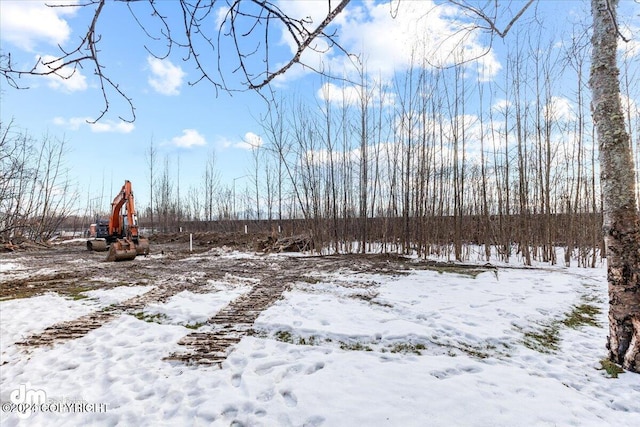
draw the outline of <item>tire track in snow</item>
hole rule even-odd
[[[282,297],[283,293],[290,288],[295,279],[287,277],[278,277],[274,278],[263,278],[248,292],[233,301],[208,320],[208,324],[213,326],[213,332],[194,332],[182,338],[178,343],[186,347],[186,351],[182,353],[174,353],[164,359],[166,360],[209,365],[222,363],[230,352],[232,346],[238,343],[245,336],[251,333],[255,321],[261,312],[265,310]]]
[[[278,300],[296,282],[314,272],[330,273],[342,270],[366,273],[389,274],[407,274],[410,268],[434,268],[434,266],[397,255],[379,254],[365,254],[266,258],[254,257],[244,260],[221,257],[207,253],[176,256],[145,262],[147,269],[153,269],[155,277],[161,277],[159,270],[175,276],[179,283],[163,284],[143,294],[70,321],[61,322],[48,327],[40,333],[34,334],[15,344],[27,347],[45,346],[80,338],[123,314],[139,311],[149,304],[163,302],[184,290],[202,292],[197,280],[184,280],[185,271],[196,270],[203,273],[203,279],[228,280],[229,276],[257,281],[250,291],[230,303],[207,321],[212,331],[189,333],[177,343],[185,347],[185,352],[171,354],[165,360],[202,364],[219,364],[226,359],[233,345],[253,332],[253,325],[258,316]],[[132,274],[131,268],[115,271],[123,274],[123,280]]]
[[[84,336],[91,331],[97,329],[124,313],[140,310],[150,303],[163,302],[180,292],[194,287],[194,285],[182,283],[178,285],[174,285],[157,287],[143,294],[136,296],[117,304],[113,304],[100,311],[90,313],[74,320],[62,322],[53,325],[46,328],[41,332],[30,336],[23,340],[16,343],[16,345],[32,347],[37,347],[49,345],[79,338]]]
[[[261,312],[265,310],[282,297],[283,293],[291,288],[294,282],[300,280],[308,273],[314,271],[330,272],[345,269],[358,272],[385,274],[407,274],[407,267],[432,269],[436,267],[440,269],[446,267],[462,269],[468,268],[472,275],[494,267],[443,263],[414,262],[409,258],[386,254],[350,254],[352,255],[318,256],[283,258],[278,261],[279,267],[275,270],[253,268],[253,277],[260,277],[259,282],[247,293],[233,301],[208,320],[207,324],[213,327],[209,332],[194,332],[182,338],[178,343],[186,348],[184,352],[171,354],[163,360],[192,364],[215,365],[220,366],[230,353],[233,345],[237,344],[244,337],[253,332],[253,324]],[[249,273],[243,269],[242,275]]]

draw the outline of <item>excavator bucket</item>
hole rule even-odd
[[[87,248],[89,251],[93,251],[100,252],[107,251],[107,245],[106,240],[102,239],[92,239],[94,240],[89,240],[86,242]]]
[[[107,262],[118,261],[131,260],[135,258],[137,254],[136,246],[132,242],[127,239],[118,239],[110,245],[109,253],[106,260]]]
[[[137,255],[148,255],[149,253],[149,246],[150,248],[149,240],[145,238],[138,238],[138,243],[136,246],[136,251]]]

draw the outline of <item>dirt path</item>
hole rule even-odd
[[[468,274],[476,274],[493,268],[416,261],[396,255],[381,254],[317,256],[262,256],[238,257],[228,256],[229,248],[221,248],[191,253],[181,244],[171,242],[167,244],[157,244],[153,247],[154,255],[120,263],[104,263],[104,254],[84,251],[80,245],[65,246],[45,251],[18,253],[0,256],[0,262],[16,264],[16,269],[8,271],[0,280],[0,299],[27,298],[49,292],[55,292],[66,297],[82,297],[83,292],[95,289],[109,289],[119,286],[154,286],[145,293],[69,321],[56,323],[16,344],[26,349],[52,345],[81,337],[122,315],[139,313],[148,305],[167,301],[173,296],[186,290],[196,293],[212,292],[207,284],[211,280],[223,281],[236,280],[254,284],[249,291],[232,301],[206,322],[208,331],[188,333],[178,343],[184,346],[184,351],[168,355],[166,360],[203,364],[219,364],[226,358],[234,344],[253,331],[253,325],[258,316],[278,300],[298,281],[313,283],[317,278],[312,275],[343,271],[384,274],[406,274],[412,269],[431,269]]]

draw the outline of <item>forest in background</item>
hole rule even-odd
[[[439,70],[418,61],[401,77],[386,83],[367,79],[366,66],[362,66],[359,82],[324,81],[316,100],[284,99],[271,104],[268,114],[260,118],[263,144],[251,147],[251,164],[244,173],[250,184],[240,188],[220,185],[214,151],[206,158],[200,185],[180,188],[179,159],[160,158],[151,141],[145,156],[151,203],[138,207],[141,224],[154,232],[243,228],[249,222],[262,231],[306,233],[312,237],[317,251],[366,252],[379,242],[383,250],[447,256],[460,261],[469,257],[468,244],[483,246],[487,258],[493,249],[503,261],[516,256],[528,265],[534,260],[568,263],[571,254],[584,266],[593,266],[602,255],[602,212],[599,182],[598,150],[590,113],[589,68],[590,42],[586,29],[576,29],[570,43],[559,46],[547,34],[517,35],[510,45],[502,81],[483,81],[483,70],[457,57],[456,66]],[[73,169],[64,162],[65,140],[53,137],[34,138],[13,123],[1,123],[0,237],[4,242],[18,237],[39,241],[52,237],[63,225],[84,228],[98,216],[104,217],[112,195],[82,198],[74,189]],[[640,163],[640,113],[634,100],[640,99],[637,68],[633,66],[631,55],[623,51],[620,56],[622,101],[636,165]],[[556,260],[556,246],[566,247],[567,259]]]

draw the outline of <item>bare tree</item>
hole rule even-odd
[[[338,231],[339,231],[338,223],[337,176],[337,172],[335,164],[335,139],[333,135],[334,131],[331,100],[331,85],[325,84],[322,87],[324,100],[324,104],[321,108],[321,113],[323,116],[325,133],[324,137],[327,154],[328,170],[327,178],[326,205],[327,216],[331,218],[330,245],[333,249],[334,253],[338,253],[339,243]]]
[[[66,152],[66,141],[52,138],[46,135],[39,140],[35,140],[25,131],[17,129],[11,121],[7,126],[0,122],[0,241],[8,241],[14,239],[25,239],[37,241],[44,241],[52,237],[60,225],[72,212],[73,203],[77,200],[77,193],[72,189],[64,159]]]
[[[590,85],[592,92],[592,108],[600,149],[601,181],[604,210],[604,222],[603,227],[607,253],[609,296],[610,301],[609,320],[610,334],[608,340],[609,358],[630,371],[640,372],[640,221],[635,194],[634,164],[620,99],[619,71],[616,57],[619,32],[616,19],[618,0],[592,0],[593,29]]]
[[[187,203],[188,219],[191,221],[200,221],[204,219],[202,216],[202,205],[201,192],[197,185],[193,185],[188,188],[187,200],[186,205]]]
[[[368,203],[367,198],[369,191],[369,164],[368,147],[370,138],[368,124],[370,114],[369,109],[371,102],[371,90],[365,79],[366,71],[364,68],[359,68],[360,83],[359,88],[359,123],[358,130],[360,141],[360,173],[359,190],[360,205],[359,210],[360,232],[360,253],[366,253],[366,244],[368,237]]]
[[[482,243],[484,243],[484,250],[485,260],[489,261],[491,257],[491,236],[490,229],[491,225],[489,211],[487,176],[487,163],[485,159],[485,133],[484,126],[483,103],[483,95],[484,93],[482,84],[478,81],[478,85],[480,128],[480,132],[479,136],[480,140],[480,151],[481,197],[481,207],[482,227],[483,231],[482,236]]]
[[[261,209],[260,204],[260,165],[261,159],[263,155],[263,151],[260,144],[253,141],[243,141],[250,146],[251,155],[252,161],[252,169],[247,171],[247,176],[249,176],[252,182],[254,189],[255,204],[256,210],[255,218],[259,221],[261,218],[260,213]]]
[[[289,171],[286,161],[288,154],[290,144],[287,140],[287,136],[285,131],[284,114],[282,101],[272,103],[272,107],[268,111],[268,116],[262,119],[261,122],[266,135],[267,149],[270,150],[277,159],[277,171],[276,176],[277,180],[278,220],[278,227],[281,229],[283,217],[283,194],[285,175],[285,168]]]
[[[173,198],[174,188],[170,172],[170,167],[169,156],[165,155],[163,168],[158,179],[155,183],[156,201],[155,207],[157,216],[160,223],[162,232],[168,232],[171,225],[172,227],[175,211],[175,207]]]
[[[205,169],[203,178],[204,180],[203,184],[204,200],[204,219],[207,221],[213,221],[215,208],[214,207],[219,189],[219,172],[216,168],[216,155],[214,150],[211,150],[206,159]]]
[[[154,190],[155,172],[157,160],[157,150],[155,146],[152,137],[148,148],[145,152],[145,160],[149,169],[149,180],[150,202],[150,209],[151,233],[154,234]]]

